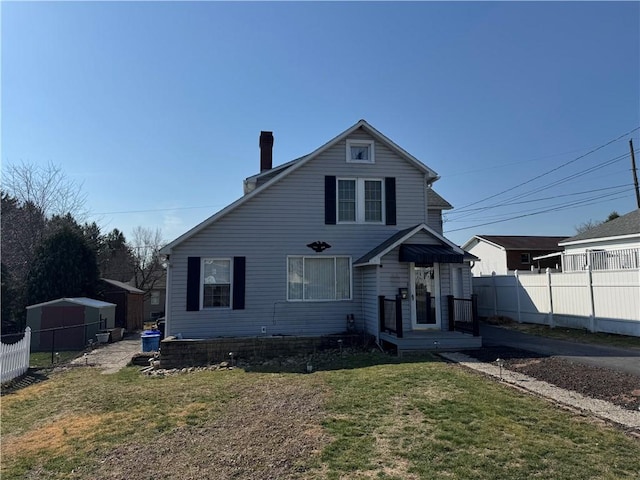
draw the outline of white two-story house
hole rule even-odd
[[[209,339],[218,337],[319,336],[354,330],[372,335],[379,343],[404,349],[455,348],[479,347],[480,337],[453,331],[452,316],[471,308],[471,280],[469,256],[442,234],[442,210],[453,208],[431,188],[438,179],[437,173],[401,148],[362,119],[306,156],[274,167],[272,163],[273,134],[263,131],[260,137],[260,173],[244,180],[244,196],[165,246],[161,252],[167,257],[166,334],[183,339]],[[453,305],[453,297],[465,301],[464,305]]]

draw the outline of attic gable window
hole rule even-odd
[[[346,145],[347,145],[346,156],[347,163],[367,163],[371,164],[375,163],[374,141],[362,140],[347,140]]]

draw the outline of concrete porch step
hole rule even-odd
[[[405,332],[404,338],[398,338],[393,335],[385,333],[380,333],[380,340],[390,343],[396,346],[398,352],[417,351],[449,351],[482,348],[482,338],[459,332],[431,331],[425,332],[417,332]]]

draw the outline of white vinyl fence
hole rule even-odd
[[[584,328],[594,332],[602,332],[640,336],[640,270],[598,271],[587,270],[567,273],[552,273],[548,270],[540,275],[534,273],[486,276],[473,278],[473,290],[478,296],[478,305],[479,315],[483,317],[500,316],[510,317],[519,322],[545,324],[554,327]]]
[[[8,344],[0,343],[0,384],[9,381],[25,373],[29,367],[31,332],[30,327],[27,327],[23,338],[15,344]]]

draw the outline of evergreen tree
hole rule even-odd
[[[65,225],[42,242],[29,272],[27,283],[27,296],[29,304],[35,304],[63,297],[77,297],[81,296],[92,297],[96,295],[99,275],[95,252],[88,245],[82,234],[70,226]]]
[[[16,323],[14,317],[15,293],[15,289],[13,285],[11,276],[5,264],[1,262],[0,267],[1,298],[1,330],[3,334],[17,332]]]
[[[103,244],[98,256],[98,261],[101,274],[102,277],[123,282],[130,282],[134,277],[135,259],[123,233],[117,229],[113,229],[111,232],[101,237]]]

